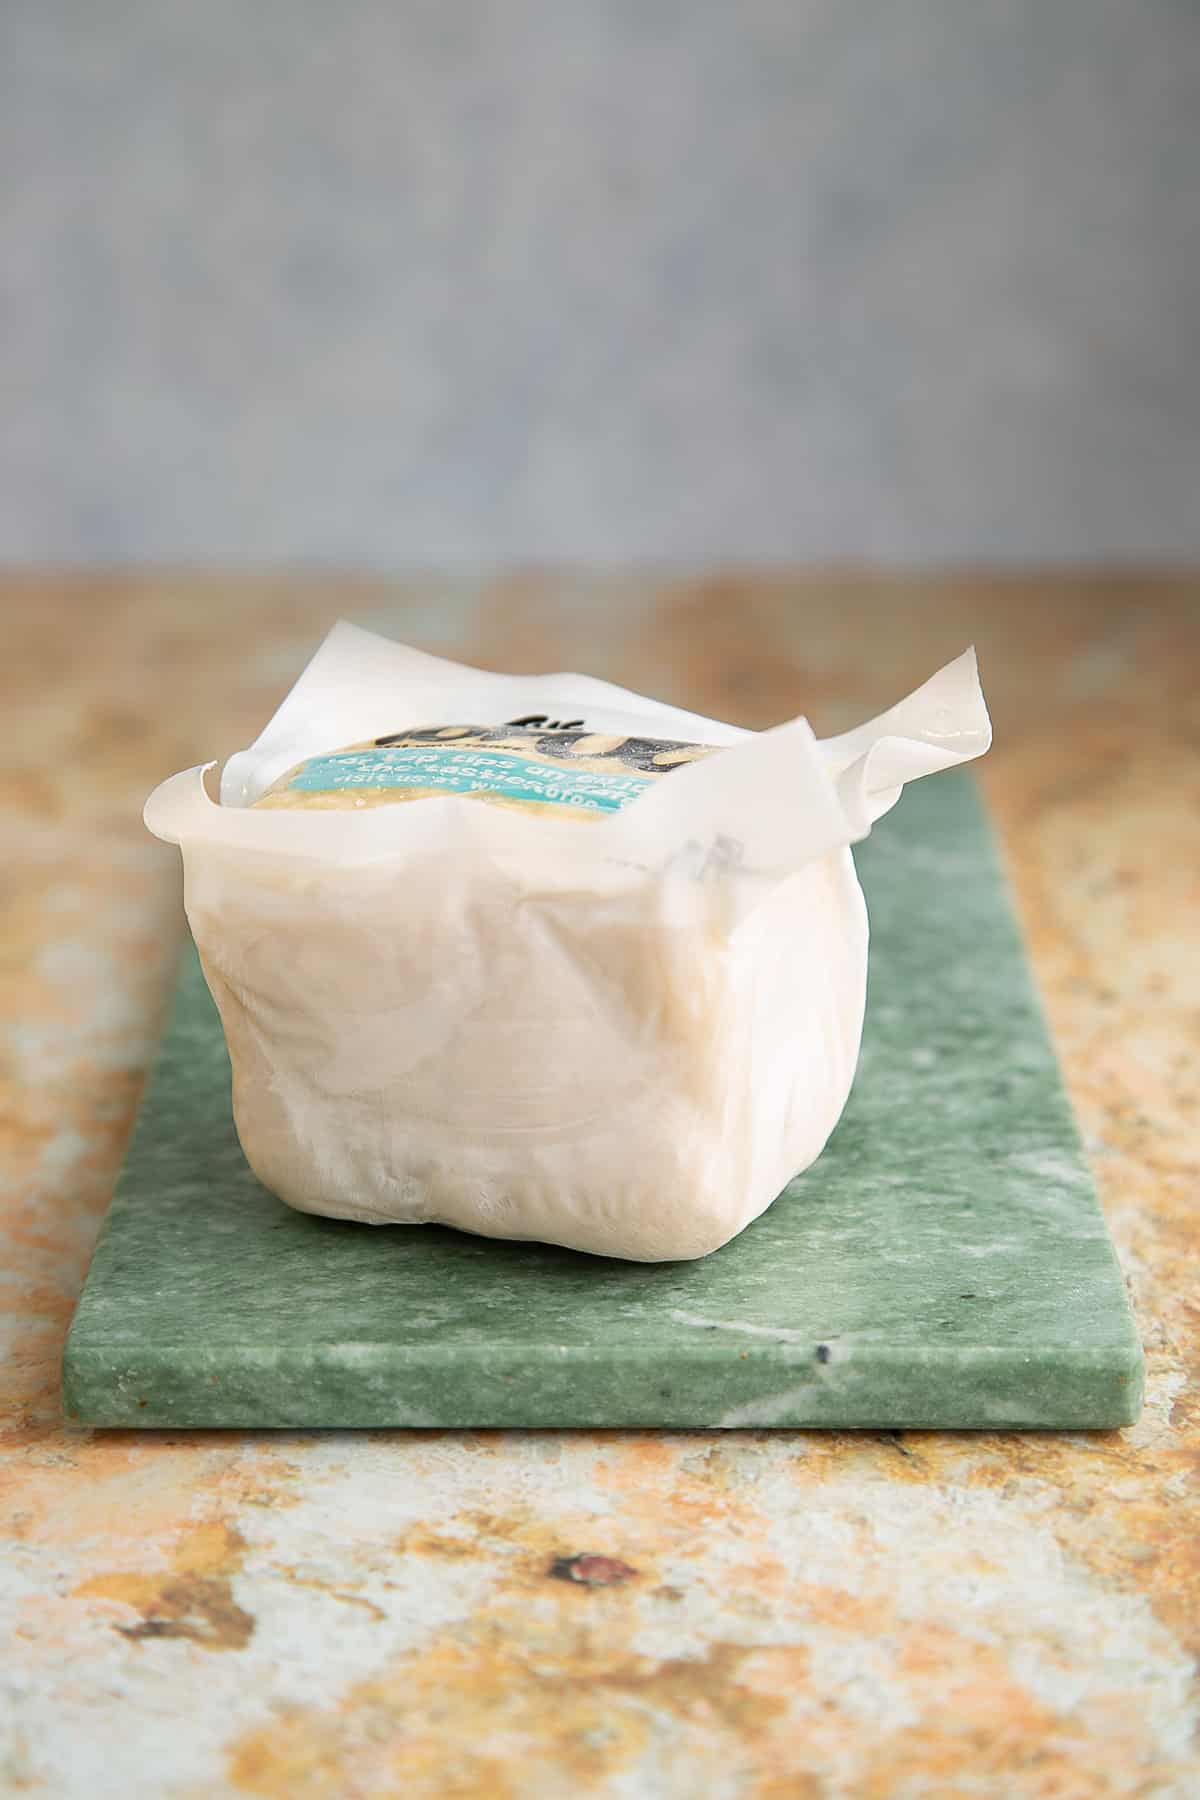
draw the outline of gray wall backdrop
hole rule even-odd
[[[265,0],[4,0],[0,8],[0,280],[0,559],[19,562],[213,559],[476,564],[542,558],[996,560],[1178,556],[1200,552],[1200,9],[1190,0]]]

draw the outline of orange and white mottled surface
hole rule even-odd
[[[1200,581],[1122,578],[924,582],[817,576],[655,581],[548,576],[454,584],[210,578],[8,579],[1,584],[4,747],[0,767],[0,1219],[5,1237],[0,1455],[0,1793],[87,1797],[470,1800],[661,1795],[736,1800],[1165,1797],[1200,1794],[1194,1657],[1200,1640],[1200,1419],[1196,1399],[1200,1164]],[[806,710],[823,732],[868,715],[976,638],[998,737],[983,777],[1010,861],[1035,965],[1148,1346],[1148,1407],[1133,1430],[1095,1435],[472,1433],[90,1433],[62,1427],[57,1389],[60,1346],[129,1130],[182,928],[175,858],[140,827],[142,797],[160,776],[248,741],[338,612],[493,667],[585,669],[754,726]]]

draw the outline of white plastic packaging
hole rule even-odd
[[[493,1237],[548,1241],[599,1254],[645,1261],[705,1256],[742,1230],[820,1153],[846,1102],[858,1057],[866,988],[868,921],[849,848],[894,804],[905,781],[979,756],[991,730],[970,650],[870,725],[818,742],[804,718],[754,735],[580,675],[500,676],[447,662],[338,624],[257,741],[226,764],[218,805],[199,766],[163,782],[145,806],[148,828],[183,850],[187,914],[230,1046],[236,1126],[249,1163],[269,1190],[298,1209],[376,1224],[437,1222]],[[617,811],[586,818],[486,804],[454,794],[356,810],[269,810],[252,804],[286,771],[319,753],[410,728],[499,725],[530,714],[585,720],[588,730],[718,746],[720,751],[674,769]]]

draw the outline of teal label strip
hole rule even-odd
[[[357,788],[418,787],[462,794],[491,792],[516,800],[610,812],[618,811],[643,792],[655,777],[626,770],[611,774],[572,768],[566,762],[540,763],[514,753],[403,746],[342,753],[311,759],[289,783],[289,788],[314,791]]]

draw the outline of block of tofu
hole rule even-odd
[[[552,1242],[596,1254],[646,1261],[703,1257],[741,1231],[825,1145],[854,1081],[866,990],[868,923],[849,847],[896,798],[905,780],[981,753],[991,735],[970,652],[872,725],[819,744],[803,719],[755,736],[577,676],[499,677],[441,662],[339,626],[256,744],[226,765],[218,804],[197,769],[172,778],[147,802],[148,825],[183,848],[187,912],[231,1051],[235,1122],[249,1162],[268,1189],[298,1209],[376,1224],[438,1222],[487,1236]]]

